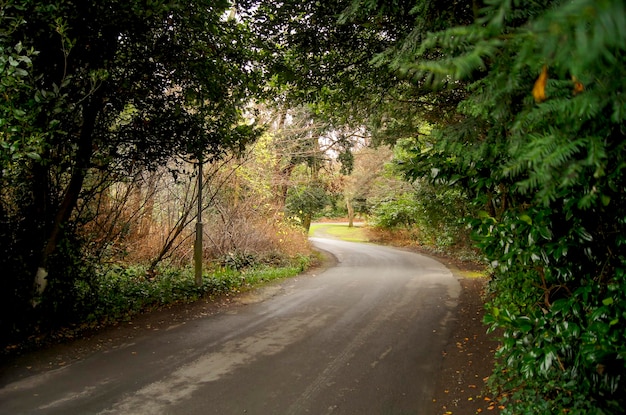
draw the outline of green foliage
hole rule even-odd
[[[242,271],[247,269],[251,269],[255,272],[259,269],[267,267],[270,269],[286,267],[290,267],[293,265],[294,259],[288,257],[284,254],[276,251],[272,251],[264,253],[259,253],[235,251],[227,254],[217,259],[217,261],[222,267],[232,269],[236,271]],[[296,259],[300,261],[306,260],[306,258],[298,256]]]
[[[330,199],[326,191],[321,185],[313,183],[309,185],[301,185],[292,187],[288,190],[286,204],[285,208],[288,215],[297,218],[298,221],[305,229],[308,233],[313,216],[324,209],[329,204]]]
[[[410,229],[416,222],[419,215],[420,209],[419,203],[413,194],[405,194],[394,200],[384,201],[374,208],[373,214],[375,226],[391,229],[398,227],[403,227]]]
[[[626,35],[624,2],[618,1],[595,1],[551,2],[547,5],[529,1],[516,2],[491,0],[475,24],[447,29],[427,36],[417,49],[397,56],[393,67],[439,88],[455,88],[455,80],[469,81],[468,96],[460,105],[456,123],[441,124],[431,137],[416,143],[403,167],[408,178],[426,177],[434,183],[460,184],[471,198],[475,208],[483,211],[472,222],[474,238],[494,268],[487,322],[505,333],[498,353],[500,366],[492,378],[493,386],[506,393],[506,414],[554,413],[599,414],[622,413],[626,374],[624,347],[624,270],[626,262],[623,252],[626,220],[624,186],[626,133],[624,107]]]
[[[43,309],[58,310],[61,303],[73,301],[68,289],[74,282],[89,279],[72,268],[64,270],[54,257],[67,244],[79,244],[70,250],[83,254],[78,263],[90,263],[79,241],[100,202],[100,196],[116,181],[135,176],[138,170],[167,166],[177,170],[172,158],[199,158],[216,161],[227,151],[238,153],[259,134],[257,129],[243,120],[243,110],[259,83],[250,62],[254,60],[254,50],[248,47],[251,35],[244,25],[233,19],[225,20],[224,13],[231,6],[229,1],[115,1],[104,3],[64,1],[5,0],[0,8],[0,265],[3,269],[0,320],[2,330],[15,326],[15,316],[30,316],[34,275],[39,268],[48,270],[48,283]],[[54,312],[43,314],[54,321]]]
[[[423,174],[428,176],[424,179],[416,175],[412,169],[416,151],[429,153],[428,149],[424,151],[418,146],[430,146],[429,142],[433,138],[428,134],[424,133],[419,139],[411,139],[399,140],[394,150],[395,156],[393,168],[393,173],[403,175],[412,181],[413,197],[416,208],[412,213],[414,223],[418,233],[417,238],[421,243],[438,248],[444,248],[466,243],[468,236],[466,219],[475,213],[472,209],[471,203],[464,188],[457,183],[457,178],[453,177],[449,180],[440,180],[438,169],[434,168],[428,173]]]
[[[414,192],[401,194],[392,200],[385,200],[375,206],[372,210],[372,220],[374,225],[386,229],[405,228],[412,233],[417,242],[438,249],[445,249],[457,245],[467,239],[467,227],[465,221],[468,214],[466,198],[457,189],[430,185],[424,182],[414,183]]]
[[[148,267],[143,265],[97,265],[89,268],[91,279],[78,278],[58,280],[68,298],[62,299],[55,295],[56,307],[61,307],[66,314],[52,326],[48,319],[41,319],[39,327],[23,327],[21,333],[9,333],[2,339],[4,347],[12,341],[24,341],[27,336],[34,340],[45,337],[50,334],[69,332],[82,329],[129,320],[139,313],[164,306],[195,301],[202,297],[225,296],[233,295],[267,282],[296,275],[309,267],[310,257],[298,256],[291,258],[282,258],[280,265],[260,263],[250,267],[239,269],[228,267],[217,267],[204,274],[201,287],[196,284],[193,268],[161,267],[152,274],[147,274]],[[59,311],[52,306],[45,311],[60,316]],[[51,302],[42,303],[49,307]],[[85,272],[81,272],[80,276],[84,277]]]
[[[622,403],[623,374],[626,369],[624,341],[626,311],[623,298],[625,256],[619,255],[613,259],[600,251],[607,241],[601,242],[585,229],[582,219],[574,217],[568,219],[546,207],[538,207],[516,215],[506,215],[498,220],[485,214],[473,224],[479,244],[492,261],[496,277],[491,285],[493,296],[489,305],[486,321],[493,328],[503,328],[505,333],[499,352],[501,375],[492,379],[493,386],[512,393],[506,405],[511,413],[525,413],[525,401],[541,401],[549,413],[567,408],[574,413],[618,413]],[[618,236],[616,247],[624,245]]]
[[[201,287],[196,285],[193,268],[172,268],[166,267],[158,270],[150,277],[146,275],[147,268],[143,266],[117,266],[101,267],[93,283],[89,286],[81,285],[83,298],[89,298],[94,300],[86,303],[80,313],[87,313],[86,321],[115,321],[129,318],[133,315],[151,308],[181,302],[192,302],[203,296],[216,296],[233,294],[265,282],[298,274],[308,267],[309,259],[305,257],[297,257],[285,262],[279,266],[257,265],[252,267],[237,269],[229,267],[220,267],[212,270],[203,276]]]
[[[441,120],[452,115],[464,92],[457,90],[435,96],[421,83],[416,87],[409,78],[399,79],[397,73],[388,70],[386,64],[397,52],[412,49],[412,44],[405,48],[401,41],[406,39],[416,42],[428,31],[438,30],[459,22],[466,22],[473,15],[472,2],[444,2],[432,0],[416,2],[406,1],[354,1],[350,0],[302,1],[245,0],[236,2],[255,35],[263,56],[261,62],[272,77],[268,90],[272,102],[307,103],[317,115],[338,127],[347,125],[358,129],[366,125],[377,143],[393,143],[396,139],[413,135],[416,126],[425,119]]]
[[[192,270],[162,270],[152,279],[146,277],[146,269],[140,266],[128,267],[113,266],[107,269],[102,269],[90,287],[85,287],[84,296],[95,299],[93,303],[86,302],[84,311],[88,310],[87,321],[99,321],[103,319],[114,321],[122,319],[128,319],[133,315],[150,307],[162,305],[179,301],[189,301],[198,298],[202,293],[203,288],[195,286]],[[225,275],[223,279],[227,280],[229,276]],[[87,288],[90,288],[96,292],[90,292]]]
[[[23,96],[30,93],[28,82],[29,78],[29,72],[32,68],[32,57],[36,55],[33,49],[25,49],[20,41],[15,45],[9,45],[5,33],[0,33],[0,95],[3,99],[0,109],[0,158],[6,171],[3,176],[7,175],[16,168],[15,163],[26,163],[28,159],[37,160],[41,158],[43,136],[41,132],[32,131],[29,127],[38,114],[32,110],[33,104],[26,103],[23,107],[17,107],[22,101]]]

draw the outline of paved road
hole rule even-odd
[[[338,264],[317,275],[297,277],[265,288],[265,300],[230,308],[224,312],[136,339],[134,343],[96,353],[66,367],[14,381],[0,376],[0,414],[260,414],[409,414],[428,415],[436,376],[442,360],[441,352],[449,335],[448,323],[453,316],[460,287],[458,282],[442,264],[423,256],[390,248],[325,239],[312,238],[314,245],[337,256]]]

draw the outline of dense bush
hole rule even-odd
[[[239,260],[217,268],[211,269],[204,273],[201,286],[197,286],[194,281],[194,272],[193,268],[163,268],[149,278],[146,273],[147,268],[140,266],[123,267],[119,266],[102,267],[95,283],[89,287],[83,286],[84,290],[81,294],[83,298],[92,298],[93,302],[85,302],[85,307],[82,313],[88,312],[87,320],[118,319],[135,314],[146,309],[179,302],[191,302],[205,295],[220,295],[242,291],[256,284],[300,273],[308,266],[309,257],[299,256],[288,260],[284,259],[280,266],[249,262],[245,265]]]
[[[372,209],[371,222],[376,226],[385,229],[396,229],[403,228],[410,232],[416,242],[438,249],[443,249],[460,244],[467,244],[469,235],[466,220],[469,214],[467,198],[457,189],[446,186],[434,186],[424,182],[414,183],[414,192],[401,194],[392,200],[386,200],[379,203]]]
[[[471,25],[451,28],[429,35],[419,46],[418,59],[402,61],[399,65],[414,76],[431,74],[435,85],[443,85],[449,76],[469,83],[469,96],[459,106],[458,121],[433,131],[428,141],[418,142],[405,169],[410,177],[431,177],[434,183],[448,183],[463,187],[477,209],[484,210],[472,223],[475,239],[494,268],[487,322],[504,333],[498,355],[498,368],[490,382],[501,394],[505,414],[621,414],[626,403],[626,237],[626,92],[626,7],[622,1],[556,1],[545,4],[528,1],[517,2],[490,0],[478,21]],[[446,59],[429,60],[440,52]]]
[[[322,185],[318,183],[312,183],[312,184],[292,186],[287,193],[286,204],[285,209],[288,215],[297,220],[300,225],[308,232],[313,218],[316,214],[320,212],[331,202],[328,194]]]
[[[412,194],[404,194],[395,199],[383,201],[374,208],[372,217],[374,225],[379,227],[391,229],[401,227],[409,229],[415,224],[418,219],[420,211],[419,203]]]
[[[588,224],[574,218],[568,219],[548,208],[540,208],[518,215],[507,215],[499,220],[487,216],[476,224],[476,238],[493,263],[495,274],[486,322],[493,328],[505,328],[505,334],[498,355],[500,376],[492,378],[492,387],[508,393],[507,403],[510,413],[531,413],[526,402],[533,402],[532,413],[557,413],[567,407],[568,413],[579,414],[621,413],[623,408],[626,347],[626,304],[624,297],[626,286],[626,259],[623,254],[612,255],[598,239],[602,234],[587,231]],[[622,233],[608,232],[616,248],[623,247],[626,240]],[[623,228],[624,219],[616,223],[614,229]]]

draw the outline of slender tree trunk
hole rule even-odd
[[[165,242],[158,254],[151,262],[147,272],[150,276],[155,273],[156,266],[163,260],[173,247],[176,240],[183,232],[193,218],[189,218],[197,201],[196,196],[196,187],[190,183],[186,189],[186,193],[184,199],[184,204],[183,209],[175,223],[169,226],[171,229],[166,237]]]
[[[305,229],[307,234],[309,233],[311,225],[312,219],[312,215],[310,214],[306,214],[303,219],[303,226]]]
[[[37,306],[47,285],[48,265],[49,258],[56,250],[61,239],[64,226],[66,225],[76,207],[90,163],[93,150],[93,135],[97,116],[102,106],[101,94],[96,93],[89,102],[83,106],[83,124],[81,128],[79,144],[71,177],[61,202],[58,207],[43,247],[34,280],[34,286],[35,292],[32,301],[33,307]]]
[[[354,226],[354,210],[350,197],[346,198],[346,206],[347,206],[349,223],[348,225],[350,229],[351,228]]]
[[[140,219],[140,226],[139,233],[141,237],[145,237],[151,234],[154,221],[154,211],[155,199],[157,191],[157,184],[160,174],[157,172],[151,172],[149,174],[146,186],[147,187],[146,200],[142,208],[142,213]]]
[[[188,224],[187,220],[191,211],[191,207],[186,208],[183,214],[179,219],[174,229],[170,233],[167,238],[166,243],[162,247],[158,255],[152,260],[148,269],[147,273],[151,275],[154,274],[156,267],[165,257],[168,254],[177,238],[182,234]]]
[[[285,206],[287,195],[289,188],[291,174],[296,166],[290,162],[287,166],[277,169],[275,183],[275,192],[278,196],[278,201],[280,204],[280,206]]]

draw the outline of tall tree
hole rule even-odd
[[[55,1],[7,1],[2,3],[1,60],[3,71],[12,71],[11,95],[1,103],[3,114],[12,113],[2,123],[2,201],[1,216],[2,250],[13,254],[2,258],[3,275],[12,277],[3,281],[9,294],[1,303],[14,310],[31,298],[36,304],[47,282],[59,288],[72,278],[62,264],[70,255],[62,249],[76,251],[71,231],[85,219],[76,208],[83,205],[92,192],[91,172],[105,172],[113,178],[162,164],[173,155],[187,155],[192,158],[217,159],[226,149],[238,149],[256,136],[251,126],[241,121],[242,109],[248,99],[255,75],[250,64],[250,49],[245,46],[249,38],[244,26],[235,20],[225,18],[229,1],[193,1],[179,0],[91,2]],[[18,166],[14,160],[25,155],[30,162]],[[37,290],[33,299],[32,278],[35,273]]]

